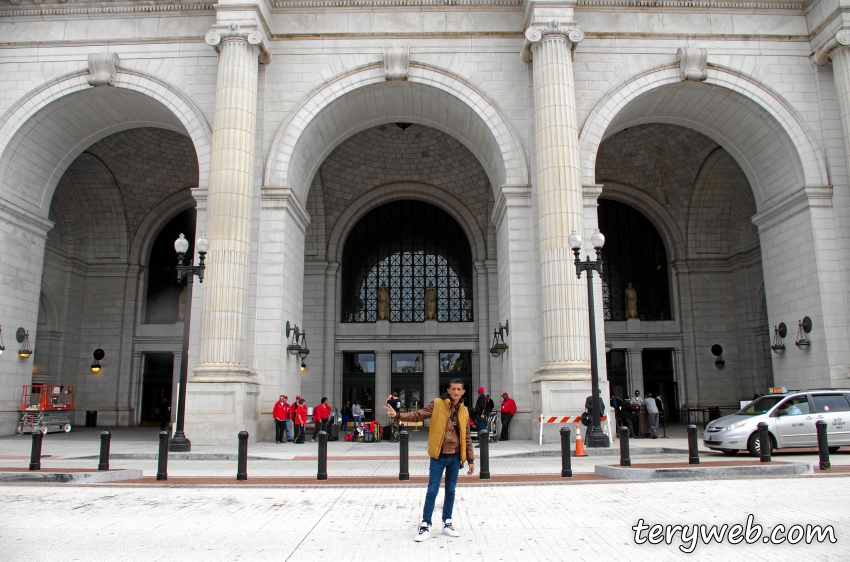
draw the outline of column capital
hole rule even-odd
[[[227,24],[215,24],[213,28],[206,33],[205,42],[219,52],[221,44],[229,40],[244,41],[251,45],[257,46],[260,52],[259,59],[260,64],[269,64],[272,58],[272,54],[269,47],[269,42],[265,32],[261,28],[257,27],[244,28],[237,23],[231,23]]]
[[[832,52],[839,48],[850,45],[850,29],[842,28],[819,48],[817,50],[813,56],[815,63],[822,66],[827,64],[832,57]]]
[[[584,32],[578,27],[574,25],[570,25],[562,26],[560,21],[554,19],[545,24],[534,23],[525,30],[525,42],[521,54],[522,60],[527,63],[532,61],[532,47],[546,37],[551,37],[562,38],[570,43],[570,47],[573,48],[584,39]]]

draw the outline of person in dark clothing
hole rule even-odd
[[[585,409],[588,413],[592,415],[593,409],[593,395],[591,395],[586,398],[585,405]],[[604,415],[605,411],[604,401],[601,395],[597,397],[597,401],[596,403],[599,408],[599,412],[600,417]],[[599,392],[599,390],[596,391]]]
[[[159,417],[161,422],[160,429],[162,431],[166,429],[171,420],[171,410],[168,398],[163,398],[161,404],[159,408]]]
[[[346,402],[342,409],[341,414],[341,418],[342,430],[344,433],[347,429],[347,421],[351,418],[352,414],[352,407],[350,401],[346,401]]]
[[[400,420],[397,416],[396,418],[391,419],[391,437],[388,441],[392,443],[399,441]],[[400,412],[402,407],[398,392],[393,392],[388,398],[386,404],[392,408],[396,412]]]
[[[487,417],[491,414],[495,407],[494,402],[490,396],[489,394],[486,395],[487,401],[487,408],[485,414]]]
[[[474,421],[476,429],[479,432],[486,429],[486,421],[487,399],[485,393],[485,389],[482,387],[478,387],[478,395],[474,411]]]
[[[620,419],[622,426],[628,428],[630,436],[637,438],[638,436],[635,431],[635,426],[637,419],[637,414],[634,410],[637,408],[639,412],[639,406],[636,406],[628,401],[622,401],[620,405]]]

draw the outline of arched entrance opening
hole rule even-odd
[[[76,73],[55,80],[8,113],[1,129],[14,128],[0,147],[0,188],[19,222],[29,225],[32,234],[18,238],[30,244],[26,252],[31,264],[33,299],[37,303],[39,292],[50,296],[51,310],[31,306],[31,324],[47,328],[38,368],[21,360],[16,376],[3,378],[3,395],[20,393],[20,384],[29,383],[35,369],[52,384],[77,386],[76,412],[98,411],[101,424],[124,425],[139,423],[141,379],[147,342],[150,351],[170,351],[171,332],[139,333],[144,317],[145,272],[154,236],[173,216],[194,205],[190,189],[198,186],[201,176],[206,174],[209,128],[191,103],[161,83],[135,73],[131,80],[120,71],[114,87],[92,88],[85,83],[85,74]],[[91,372],[92,352],[100,347],[107,354],[98,373]],[[28,297],[19,291],[14,297],[16,308],[29,310]],[[41,340],[37,330],[30,328],[31,340]],[[16,412],[3,412],[4,420],[18,417]],[[179,350],[180,336],[176,329],[174,349]],[[3,306],[10,305],[3,294]]]

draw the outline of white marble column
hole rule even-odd
[[[532,57],[537,155],[537,185],[540,246],[543,329],[543,361],[536,380],[566,380],[590,376],[587,302],[585,281],[577,279],[568,237],[572,229],[583,233],[582,195],[571,50],[583,37],[583,32],[575,27],[561,27],[556,21],[545,27],[531,27],[525,33]]]
[[[269,50],[259,30],[244,30],[234,23],[224,29],[214,29],[207,33],[206,42],[217,49],[219,54],[206,226],[206,234],[210,242],[204,286],[199,355],[199,362],[195,369],[196,376],[247,376],[252,370],[245,364],[246,352],[248,277],[249,269],[257,95],[258,57]]]
[[[242,430],[248,431],[251,442],[261,438],[260,405],[261,383],[254,370],[246,364],[247,349],[248,293],[252,208],[255,185],[254,176],[258,73],[258,62],[270,63],[270,52],[262,29],[219,23],[206,34],[206,42],[219,53],[210,171],[204,232],[210,241],[203,289],[197,364],[187,386],[186,419],[186,435],[195,445],[220,445],[232,443],[235,435]]]

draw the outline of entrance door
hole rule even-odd
[[[349,402],[353,406],[358,403],[364,411],[364,419],[375,420],[375,399],[374,395],[375,383],[375,354],[371,352],[352,352],[343,354],[343,389],[341,406]],[[379,408],[383,404],[383,400],[378,400]]]
[[[472,389],[471,351],[451,351],[449,352],[440,352],[439,369],[439,382],[440,386],[439,391],[439,396],[447,392],[451,380],[458,379],[463,381],[465,392],[462,398],[462,401],[470,411],[477,397],[477,393]]]
[[[168,406],[171,406],[174,357],[172,352],[158,353],[146,353],[142,388],[142,400],[141,419],[142,425],[159,425],[161,420],[160,413],[164,399],[168,400]]]
[[[667,422],[678,422],[678,400],[673,368],[673,351],[669,349],[643,349],[641,353],[644,379],[644,397],[648,392],[655,396],[661,395],[664,406],[664,412]]]
[[[423,407],[424,370],[424,357],[422,352],[392,352],[391,357],[391,366],[392,370],[391,381],[391,391],[398,394],[402,404],[402,412],[414,411]],[[381,397],[381,402],[385,401],[386,397]]]

